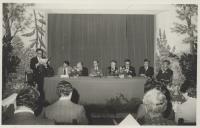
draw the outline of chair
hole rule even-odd
[[[184,122],[184,119],[183,118],[179,118],[178,121],[178,125],[196,125],[196,122]]]

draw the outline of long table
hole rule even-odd
[[[44,85],[45,99],[50,103],[51,103],[55,102],[58,98],[58,96],[56,92],[56,87],[57,85],[61,80],[65,80],[71,83],[73,87],[77,90],[80,96],[80,100],[79,103],[84,104],[105,104],[109,99],[114,98],[117,96],[123,95],[128,99],[134,98],[138,98],[142,99],[144,94],[144,86],[146,79],[141,77],[135,77],[131,79],[110,78],[95,78],[89,77],[69,78],[63,78],[59,77],[55,76],[57,77],[46,77],[44,80]]]

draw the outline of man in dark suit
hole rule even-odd
[[[135,68],[131,66],[131,61],[129,59],[127,59],[125,60],[124,61],[125,66],[124,64],[123,69],[125,72],[126,76],[131,77],[132,77],[136,76],[135,69]]]
[[[161,68],[158,73],[156,77],[158,81],[164,84],[165,85],[170,84],[172,82],[173,72],[169,67],[170,63],[170,61],[166,60],[164,60]]]
[[[54,122],[50,120],[39,118],[35,117],[34,112],[34,111],[37,106],[36,102],[37,103],[39,96],[39,92],[35,89],[32,87],[28,87],[26,88],[21,90],[18,94],[16,98],[16,107],[17,105],[15,112],[14,111],[14,116],[6,121],[5,120],[5,124],[12,125],[47,125],[54,124]]]
[[[119,74],[119,72],[117,66],[117,61],[113,60],[111,60],[110,65],[107,69],[107,75],[110,76],[118,76]]]
[[[44,78],[46,74],[46,67],[45,69],[46,65],[43,63],[41,63],[41,61],[44,57],[43,56],[43,50],[41,49],[36,49],[36,51],[37,55],[30,60],[30,67],[33,71],[33,79],[34,81],[37,85],[37,89],[39,90],[40,94],[40,104],[42,106],[38,108],[38,112],[39,114],[42,110],[41,109],[43,105],[45,97],[44,99],[44,89],[43,91]]]
[[[88,124],[88,121],[86,116],[84,107],[81,105],[76,104],[71,101],[73,91],[73,87],[72,86],[69,82],[65,81],[61,81],[58,83],[57,90],[59,96],[60,96],[59,100],[54,103],[51,105],[45,108],[41,116],[42,116],[49,119],[54,120],[55,120],[56,124],[74,124],[72,123],[81,124]]]
[[[145,59],[144,62],[144,66],[141,66],[139,70],[139,75],[145,77],[150,77],[151,78],[153,76],[154,72],[154,68],[149,65],[150,61],[147,59]]]

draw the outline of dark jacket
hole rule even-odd
[[[33,57],[30,61],[30,67],[33,71],[33,73],[36,73],[37,71],[37,69],[35,65],[38,63],[37,55],[36,57]]]
[[[139,74],[144,74],[148,77],[152,77],[154,74],[154,68],[149,66],[147,70],[145,70],[144,66],[141,66],[139,70]]]
[[[38,118],[34,116],[34,114],[26,112],[22,112],[20,113],[14,114],[14,116],[6,121],[5,122],[6,125],[53,125],[54,123],[54,121],[46,119]]]
[[[165,72],[161,72],[163,71],[160,69],[156,77],[158,81],[159,81],[165,84],[170,84],[168,83],[172,82],[173,72],[172,70],[168,68]]]
[[[126,74],[127,75],[131,75],[132,77],[136,76],[135,69],[135,68],[131,66],[130,65],[129,70]],[[123,68],[125,69],[125,65]]]
[[[116,67],[114,71],[111,71],[111,67],[109,66],[107,69],[107,75],[110,76],[118,76],[119,74],[118,68]]]
[[[85,67],[83,67],[82,71],[78,72],[79,76],[88,76],[88,69]]]

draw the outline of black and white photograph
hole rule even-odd
[[[2,11],[1,25],[2,51],[1,62],[2,60],[2,80],[1,123],[3,126],[10,125],[67,125],[102,126],[161,126],[197,126],[198,122],[197,105],[197,92],[198,76],[197,72],[198,38],[198,15],[199,9],[198,2],[190,3],[136,3],[129,0],[125,0],[120,2],[116,1],[85,0],[77,2],[77,0],[62,2],[33,2],[27,3],[18,1],[14,2],[7,2],[5,1],[1,3]]]

